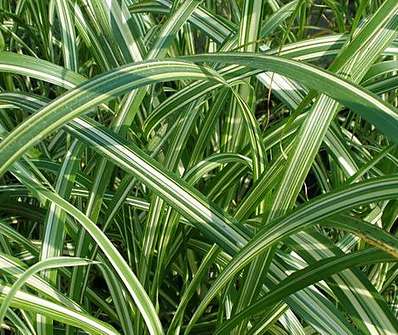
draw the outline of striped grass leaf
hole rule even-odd
[[[264,227],[240,252],[238,257],[234,257],[214,283],[204,299],[199,306],[190,322],[190,326],[194,323],[209,303],[223,286],[246,265],[258,255],[265,250],[290,235],[307,228],[317,223],[321,218],[323,219],[336,213],[353,207],[362,203],[371,202],[383,199],[393,198],[397,195],[396,182],[396,178],[392,177],[385,177],[387,178],[376,179],[350,186],[338,192],[330,193],[312,202],[284,218],[273,221],[273,223]]]

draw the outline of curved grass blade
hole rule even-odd
[[[15,282],[10,289],[8,293],[2,302],[0,309],[0,323],[2,323],[7,310],[10,305],[12,300],[23,285],[36,273],[46,269],[63,267],[72,266],[86,266],[93,261],[85,260],[80,258],[64,257],[54,257],[39,262],[35,264],[23,273]]]

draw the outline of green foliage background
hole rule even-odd
[[[0,0],[0,321],[2,334],[46,335],[59,334],[294,334],[397,334],[398,217],[398,95],[398,0],[290,0]]]

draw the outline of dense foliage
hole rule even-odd
[[[398,39],[398,0],[389,0],[59,0],[0,0],[0,321],[2,334],[46,335],[59,334],[318,334],[397,334],[398,217]]]

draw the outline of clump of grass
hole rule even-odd
[[[0,1],[0,321],[2,333],[27,334],[305,334],[398,334],[396,283],[398,251],[395,222],[398,214],[397,135],[397,54],[398,1],[343,1],[179,0],[132,1],[70,0],[38,1]]]

